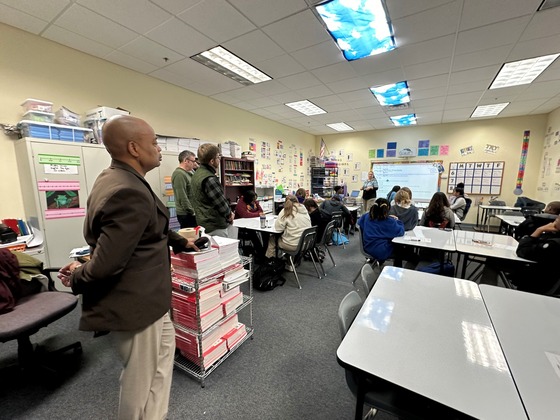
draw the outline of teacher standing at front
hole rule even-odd
[[[374,175],[373,171],[368,172],[368,178],[360,189],[363,190],[362,199],[363,197],[363,212],[369,212],[370,208],[374,204],[376,197],[376,192],[378,189],[378,183]]]

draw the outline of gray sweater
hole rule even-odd
[[[391,207],[389,211],[389,215],[393,215],[397,217],[404,225],[405,231],[413,230],[418,223],[418,209],[413,205],[407,208],[402,207],[396,204]]]

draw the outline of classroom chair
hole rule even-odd
[[[316,257],[314,249],[316,238],[316,226],[309,227],[303,231],[297,248],[295,251],[291,251],[281,248],[289,262],[294,274],[299,290],[301,286],[296,268],[296,263],[302,259],[305,254],[310,255],[315,268],[318,278],[321,279],[321,275],[319,272],[316,261]]]

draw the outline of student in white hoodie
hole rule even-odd
[[[281,236],[278,240],[278,246],[282,249],[292,251],[296,250],[301,236],[304,230],[312,226],[310,217],[305,206],[299,203],[297,198],[290,194],[286,199],[283,210],[281,210],[275,223],[275,229],[283,232]],[[269,240],[266,256],[270,258],[276,255],[276,244],[274,240]]]

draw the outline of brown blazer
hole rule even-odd
[[[169,214],[167,209],[155,195],[144,178],[131,167],[114,159],[110,166],[98,176],[87,202],[87,213],[84,223],[84,238],[92,249],[90,261],[75,270],[72,276],[72,291],[83,296],[80,329],[95,331],[130,331],[146,327],[162,317],[170,308],[171,292],[169,247],[185,241],[176,233],[169,230]]]

